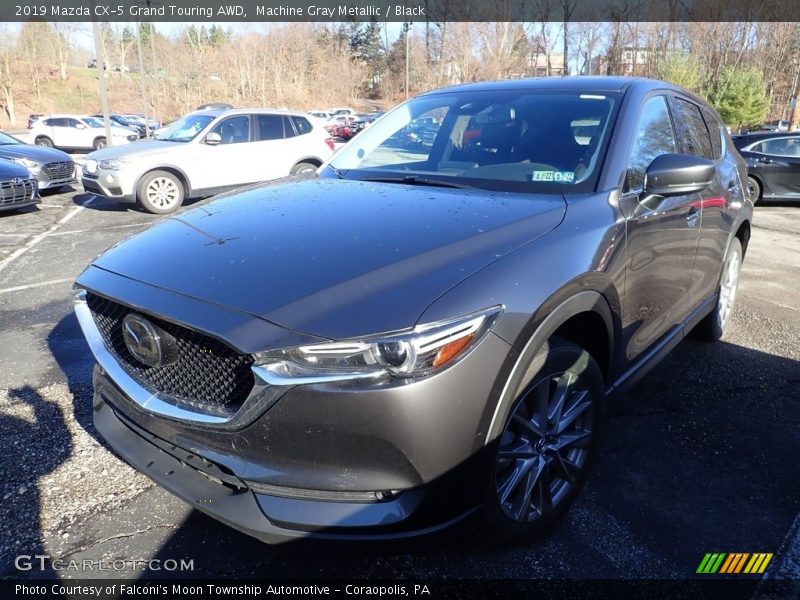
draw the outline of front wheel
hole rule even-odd
[[[291,170],[290,174],[293,175],[306,174],[315,172],[318,167],[312,163],[306,162],[300,162],[294,166]]]
[[[714,310],[703,319],[697,327],[702,337],[712,341],[719,340],[724,334],[733,310],[738,288],[739,276],[743,255],[741,243],[738,238],[733,238],[724,261],[720,278]]]
[[[499,543],[527,540],[540,535],[560,518],[580,491],[585,481],[595,450],[599,422],[605,397],[603,380],[599,367],[586,351],[573,343],[552,338],[536,356],[532,364],[541,366],[532,381],[518,396],[507,415],[504,428],[493,453],[484,512],[476,533],[488,542]]]
[[[103,149],[107,147],[107,141],[105,137],[99,137],[94,140],[93,146],[94,150],[99,150]]]
[[[145,175],[140,182],[137,196],[140,204],[146,211],[156,214],[168,214],[173,212],[182,205],[184,198],[184,190],[183,186],[176,176],[166,171],[154,171]]]

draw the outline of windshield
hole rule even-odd
[[[0,145],[17,145],[22,143],[21,141],[13,137],[2,132],[0,132]]]
[[[563,193],[591,191],[597,178],[604,148],[615,113],[618,97],[612,94],[586,94],[564,91],[520,90],[460,91],[422,96],[406,102],[384,116],[343,148],[329,162],[337,176],[365,180],[387,180],[400,182],[468,186],[494,190]],[[330,169],[322,173],[330,177]]]
[[[164,141],[183,142],[188,142],[194,139],[214,118],[214,116],[197,114],[189,114],[169,126],[157,139]]]

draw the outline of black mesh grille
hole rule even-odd
[[[122,333],[122,319],[134,310],[95,294],[87,293],[87,304],[106,344],[129,375],[150,392],[168,396],[174,400],[207,413],[230,415],[237,411],[254,386],[254,377],[250,367],[254,361],[252,356],[239,353],[220,341],[190,329],[147,315],[142,315],[175,338],[177,348],[176,359],[169,364],[157,367],[148,367],[138,362],[126,348]]]
[[[0,207],[21,204],[27,204],[33,200],[38,186],[37,182],[33,179],[26,179],[17,178],[0,182]]]
[[[74,179],[75,165],[72,161],[65,161],[45,164],[43,169],[49,180],[54,182],[61,181],[68,181]]]

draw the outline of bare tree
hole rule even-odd
[[[0,107],[2,107],[2,114],[9,124],[15,124],[16,120],[14,97],[14,76],[12,70],[12,64],[15,59],[15,53],[13,45],[13,38],[8,29],[8,25],[2,24],[0,27],[0,91],[2,91],[2,95],[0,95]]]

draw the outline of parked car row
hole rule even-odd
[[[101,177],[102,166],[95,172],[84,172],[87,188],[109,197],[138,202],[146,209],[154,212],[171,211],[181,204],[185,198],[208,194],[242,184],[292,173],[303,158],[290,150],[284,157],[291,165],[275,163],[274,171],[260,166],[257,173],[233,175],[244,170],[239,167],[220,171],[218,176],[194,178],[185,173],[168,175],[175,180],[168,184],[163,177],[151,181],[148,189],[160,183],[175,191],[157,201],[140,186],[142,174],[133,169],[111,168]],[[785,132],[789,123],[780,122],[773,127],[764,127],[761,131],[731,136],[736,148],[746,160],[748,171],[747,189],[754,202],[764,199],[777,200],[795,200],[800,198],[800,132]],[[34,144],[46,148],[72,150],[101,150],[107,145],[104,123],[100,114],[89,116],[31,114],[28,125]],[[8,147],[13,145],[18,154],[12,160],[29,169],[40,189],[54,188],[74,181],[74,162],[64,153],[36,158],[29,156],[31,147],[4,133],[0,143]],[[333,138],[346,141],[365,129],[384,113],[378,112],[358,116],[352,108],[334,108],[326,110],[312,110],[305,114],[316,118],[304,118],[311,128],[324,131]],[[169,129],[154,119],[145,120],[142,114],[110,114],[113,145],[120,146],[147,137],[163,138]],[[412,120],[394,135],[393,142],[411,152],[420,152],[431,146],[441,125],[441,119],[434,116],[422,116]],[[479,128],[470,127],[462,133],[462,144],[480,146]],[[230,104],[212,103],[198,107],[198,112],[205,110],[233,110]],[[326,152],[310,152],[308,164],[316,167],[321,163]],[[177,168],[168,160],[156,160],[147,168]],[[302,135],[294,124],[284,130],[285,139]],[[134,155],[149,155],[152,148],[136,147]],[[213,137],[202,142],[207,146],[216,145]]]
[[[360,115],[353,113],[342,113],[330,115],[323,123],[323,126],[332,136],[346,141],[365,129],[384,113],[382,112],[376,112]],[[316,110],[308,113],[317,116],[324,113],[320,113]],[[348,109],[338,109],[341,110],[350,110]]]

